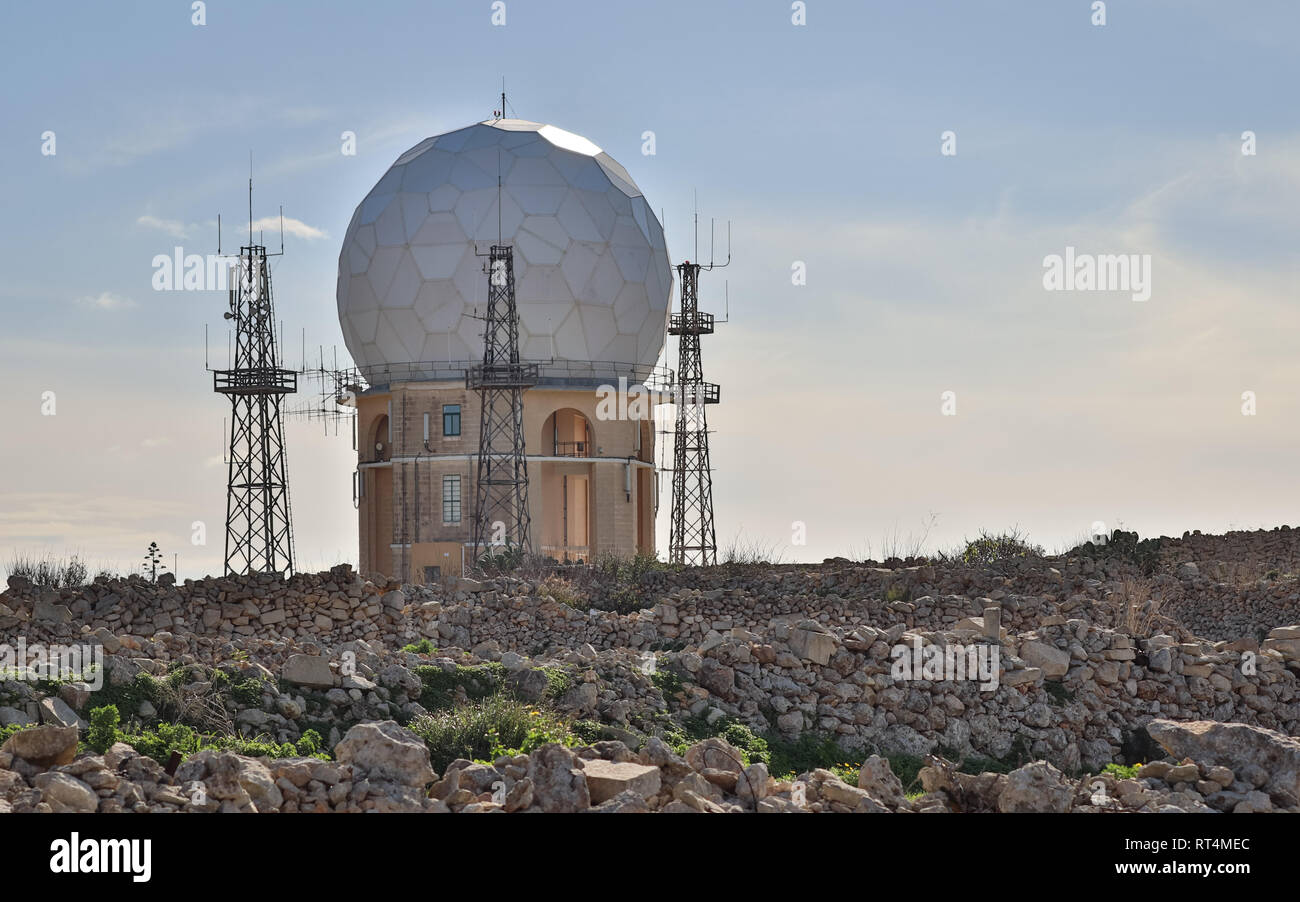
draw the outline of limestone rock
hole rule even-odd
[[[1156,742],[1177,759],[1187,758],[1210,767],[1226,767],[1239,776],[1255,768],[1263,769],[1264,783],[1258,787],[1292,805],[1300,803],[1300,740],[1272,730],[1241,723],[1222,723],[1208,720],[1185,722],[1156,719],[1147,724],[1147,731]]]
[[[636,791],[626,790],[612,797],[593,808],[589,809],[590,812],[609,813],[649,813],[650,809],[644,797]]]
[[[54,697],[45,697],[39,703],[39,712],[43,724],[84,729],[88,726],[67,703],[60,698]]]
[[[600,759],[593,759],[582,762],[592,804],[599,804],[626,792],[634,792],[644,799],[658,794],[661,784],[661,774],[658,767],[644,765],[628,762],[617,763]]]
[[[1073,787],[1056,768],[1044,761],[1037,761],[1017,769],[1008,774],[1005,787],[998,798],[997,809],[1005,813],[1061,813],[1070,811],[1074,794]]]
[[[35,788],[41,790],[44,800],[50,804],[55,813],[91,813],[97,811],[99,804],[99,798],[95,791],[84,782],[64,773],[46,772],[35,777],[33,781]]]
[[[19,731],[11,736],[0,749],[39,767],[46,768],[69,764],[75,759],[78,741],[78,732],[76,728],[48,724]]]
[[[39,622],[58,623],[68,623],[73,618],[68,606],[41,600],[35,602],[33,613],[33,619]]]
[[[811,621],[804,621],[790,633],[789,644],[791,651],[800,658],[819,665],[826,665],[836,650],[838,643],[834,636],[814,628],[804,627],[803,623],[816,624]]]
[[[533,787],[533,806],[546,813],[568,813],[584,811],[590,807],[591,799],[586,777],[575,755],[562,745],[552,743],[541,746],[529,756],[528,777]]]
[[[1030,666],[1040,668],[1045,679],[1059,679],[1065,676],[1069,668],[1071,658],[1069,653],[1054,646],[1035,641],[1028,641],[1021,644],[1019,652],[1019,656]]]
[[[285,661],[281,674],[285,681],[308,688],[327,689],[334,686],[335,678],[330,669],[328,659],[316,655],[294,654]]]
[[[740,751],[719,737],[711,737],[695,743],[686,750],[685,757],[686,763],[696,772],[708,769],[717,769],[738,774],[744,769],[745,765]]]
[[[374,780],[386,781],[422,789],[437,778],[430,764],[428,747],[413,733],[390,720],[381,722],[357,724],[350,729],[344,738],[334,749],[336,760],[341,764],[351,764],[354,770]]]
[[[893,772],[888,760],[880,756],[873,755],[863,762],[858,775],[858,786],[889,807],[898,807],[904,805],[906,801],[904,789],[900,780]]]

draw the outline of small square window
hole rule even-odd
[[[461,409],[460,405],[443,405],[443,436],[461,436]]]

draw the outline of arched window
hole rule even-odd
[[[571,408],[565,408],[556,411],[549,416],[544,423],[541,446],[544,453],[552,456],[584,458],[595,456],[594,433],[590,422],[581,412]]]

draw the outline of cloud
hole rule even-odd
[[[166,446],[171,444],[171,439],[166,437],[161,437],[157,438],[149,437],[142,440],[140,444],[142,448],[153,449]]]
[[[196,232],[201,226],[194,224],[187,224],[178,220],[166,219],[146,214],[137,218],[136,224],[162,231],[176,238],[187,238]],[[309,240],[329,238],[328,233],[292,217],[284,216],[283,221],[283,229],[286,234]],[[264,217],[254,220],[251,224],[253,232],[262,231],[273,235],[278,234],[281,226],[281,218],[277,215]],[[215,229],[215,222],[207,224]],[[237,231],[240,224],[236,223]]]
[[[177,238],[188,237],[194,228],[176,220],[162,219],[149,214],[145,214],[137,218],[136,223],[146,227],[161,230]]]
[[[328,234],[324,231],[306,224],[299,220],[287,216],[282,219],[285,233],[309,240],[327,238]],[[265,217],[255,220],[252,224],[253,231],[259,231],[277,233],[281,226],[281,221],[279,216]]]
[[[83,306],[104,311],[117,311],[134,308],[139,305],[133,300],[108,292],[104,292],[96,296],[84,296],[76,299],[76,303]]]

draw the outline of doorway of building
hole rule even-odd
[[[585,561],[590,559],[589,540],[589,477],[585,475],[570,474],[563,476],[562,496],[563,500],[562,517],[562,545],[566,559]]]

